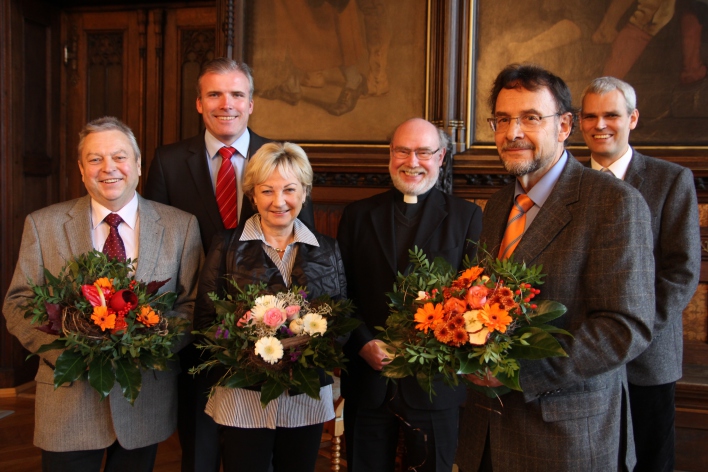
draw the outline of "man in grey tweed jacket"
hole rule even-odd
[[[517,177],[514,182],[495,193],[485,206],[481,241],[496,256],[516,194],[525,194],[535,203],[526,216],[526,228],[512,257],[529,265],[542,264],[545,280],[538,298],[558,301],[567,307],[567,313],[552,323],[573,335],[558,337],[569,357],[522,361],[519,379],[523,392],[512,392],[493,400],[474,391],[469,395],[461,421],[457,462],[463,472],[487,471],[502,472],[547,472],[632,470],[635,460],[627,405],[625,364],[637,356],[650,344],[653,321],[654,296],[653,292],[654,270],[649,209],[639,192],[623,182],[582,166],[563,147],[572,130],[573,114],[570,91],[561,79],[540,67],[525,65],[508,65],[495,80],[491,101],[496,145],[506,170]],[[492,377],[482,384],[494,385],[499,383]]]
[[[636,472],[647,471],[673,471],[675,462],[674,441],[675,406],[674,397],[676,381],[681,377],[683,344],[682,313],[695,291],[699,280],[701,259],[700,234],[696,194],[691,170],[676,164],[643,155],[632,148],[628,142],[630,133],[637,125],[639,113],[636,107],[636,93],[629,84],[613,77],[601,77],[593,81],[583,92],[580,127],[586,143],[591,151],[591,168],[609,173],[635,187],[645,199],[651,212],[654,249],[656,307],[652,342],[645,352],[627,365],[631,409],[637,458]]]
[[[160,291],[174,291],[178,296],[172,311],[166,314],[192,320],[197,281],[197,272],[203,256],[196,217],[171,207],[143,199],[135,192],[140,174],[140,152],[131,130],[115,118],[107,117],[90,122],[82,132],[79,147],[79,166],[89,195],[36,211],[26,217],[18,262],[3,308],[9,330],[31,352],[57,338],[37,330],[24,316],[24,306],[33,295],[27,281],[44,282],[43,268],[56,275],[71,257],[105,246],[109,230],[103,218],[107,213],[118,213],[123,219],[118,230],[124,242],[128,259],[138,259],[135,277],[141,281],[170,280]],[[107,448],[106,471],[149,471],[153,468],[158,443],[168,438],[176,428],[178,362],[172,362],[172,371],[143,371],[141,392],[133,407],[123,396],[118,384],[103,402],[85,379],[53,389],[53,367],[62,351],[52,350],[42,354],[37,375],[34,444],[42,450],[43,471],[99,471]]]

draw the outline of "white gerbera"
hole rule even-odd
[[[263,358],[268,363],[274,364],[282,358],[284,353],[283,346],[277,338],[271,336],[267,336],[258,340],[255,345],[255,353]]]
[[[284,302],[272,295],[266,295],[256,298],[254,307],[251,310],[254,319],[258,322],[262,322],[265,312],[271,308],[277,308],[284,311],[286,307]]]
[[[312,336],[318,334],[322,335],[326,332],[327,328],[327,320],[318,314],[312,313],[308,313],[302,318],[303,326],[303,332]]]

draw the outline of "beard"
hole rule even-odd
[[[420,195],[425,193],[433,187],[437,183],[439,171],[434,174],[428,172],[422,167],[411,168],[407,167],[400,167],[397,171],[407,171],[420,172],[424,173],[424,178],[420,182],[413,184],[406,182],[399,176],[398,172],[392,174],[391,177],[395,188],[405,195]]]
[[[500,160],[508,173],[516,177],[520,177],[536,171],[542,167],[552,159],[554,155],[545,156],[538,153],[536,148],[530,143],[515,141],[516,142],[509,143],[503,146],[500,153]],[[534,156],[529,160],[505,160],[502,156],[503,152],[511,149],[526,149],[532,151]]]

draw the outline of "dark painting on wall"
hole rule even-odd
[[[385,143],[394,127],[405,119],[425,115],[427,44],[427,2],[418,0],[261,0],[252,3],[246,30],[246,61],[253,67],[255,83],[254,110],[250,124],[256,132],[274,139],[302,142],[345,143]]]
[[[708,83],[705,66],[708,62],[708,0],[530,0],[523,2],[512,0],[478,0],[475,22],[477,26],[474,104],[474,131],[470,141],[477,143],[491,143],[494,137],[485,120],[491,114],[487,100],[493,79],[505,65],[515,62],[532,62],[547,68],[564,79],[572,91],[574,105],[579,107],[582,91],[591,80],[602,75],[611,75],[622,79],[633,85],[637,93],[640,118],[638,128],[632,133],[631,142],[640,145],[708,145]],[[579,132],[570,137],[572,142],[583,143]]]

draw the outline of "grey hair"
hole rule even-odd
[[[446,132],[441,128],[437,128],[439,140],[439,147],[442,149],[447,149],[449,145],[450,141],[450,138]]]
[[[136,157],[136,161],[140,161],[141,153],[137,141],[131,129],[125,124],[117,118],[112,116],[105,116],[91,121],[85,125],[79,133],[78,156],[80,161],[86,137],[94,133],[114,130],[122,132],[128,139]]]
[[[201,97],[201,78],[208,73],[223,74],[235,72],[239,72],[245,75],[249,83],[249,99],[252,100],[254,91],[254,81],[251,68],[245,62],[239,62],[229,58],[223,57],[219,57],[206,62],[202,67],[196,85],[197,97]]]
[[[603,95],[611,92],[618,89],[625,99],[628,114],[631,114],[636,108],[636,93],[633,87],[629,84],[617,78],[609,76],[595,78],[584,90],[582,94],[581,102],[582,104],[587,94],[596,94]]]

